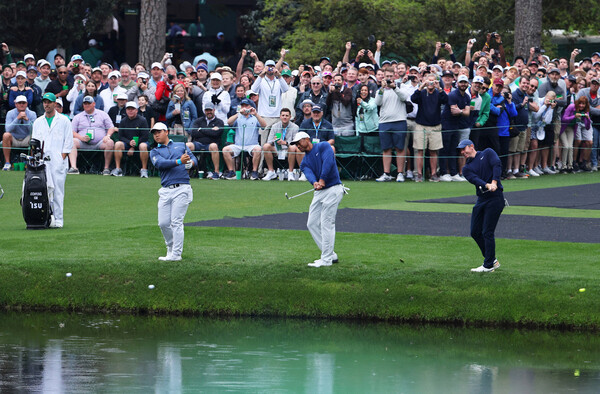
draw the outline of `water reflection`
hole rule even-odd
[[[536,332],[512,330],[468,329],[437,327],[412,327],[386,324],[274,319],[219,319],[197,318],[71,315],[67,314],[12,314],[0,314],[0,392],[146,392],[169,393],[207,391],[336,393],[343,392],[445,393],[598,392],[600,385],[599,336],[586,333]]]

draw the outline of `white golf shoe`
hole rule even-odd
[[[331,266],[332,264],[332,262],[326,262],[320,259],[313,261],[313,263],[308,264],[309,267],[314,267]]]

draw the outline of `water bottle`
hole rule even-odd
[[[284,179],[284,171],[281,171],[279,168],[277,171],[278,179],[281,181],[285,180]]]

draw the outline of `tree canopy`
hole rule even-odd
[[[431,58],[436,41],[450,43],[458,57],[463,54],[468,38],[477,38],[476,49],[481,47],[488,32],[498,32],[502,37],[508,56],[512,56],[512,47],[514,28],[515,3],[496,0],[481,2],[474,0],[308,0],[302,1],[284,0],[258,0],[257,9],[243,19],[249,41],[257,52],[268,58],[277,58],[280,47],[291,49],[286,59],[296,64],[314,62],[324,55],[332,56],[332,60],[342,58],[347,40],[356,43],[356,49],[350,53],[353,57],[360,48],[375,50],[375,43],[368,40],[371,35],[385,43],[382,53],[383,57],[391,53],[396,54],[399,59],[413,63],[417,60]],[[592,0],[544,0],[543,29],[560,28],[569,30],[580,29],[589,32],[593,29],[600,11],[600,5]]]

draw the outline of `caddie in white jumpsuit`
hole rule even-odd
[[[307,265],[313,267],[330,266],[338,261],[338,255],[334,252],[335,236],[335,221],[338,207],[347,189],[341,183],[332,146],[327,142],[321,142],[313,145],[308,134],[304,132],[298,132],[290,144],[296,144],[300,151],[306,153],[300,167],[307,179],[313,186],[315,190],[313,199],[310,206],[307,225],[308,229],[321,252],[321,258]]]
[[[46,171],[49,200],[53,211],[53,219],[49,226],[53,228],[63,228],[63,215],[65,183],[68,166],[67,159],[68,153],[72,150],[73,142],[71,121],[65,116],[55,111],[56,99],[54,93],[46,93],[43,97],[43,105],[45,113],[33,122],[32,138],[40,141],[43,145],[44,151],[44,156],[50,156],[50,161],[46,163]]]
[[[161,187],[158,192],[159,196],[158,207],[158,223],[164,238],[167,249],[167,255],[158,258],[163,261],[181,261],[184,239],[184,228],[183,221],[189,205],[193,199],[193,193],[190,182],[188,171],[194,165],[198,166],[197,160],[185,143],[176,143],[169,139],[167,126],[161,122],[157,122],[151,131],[158,146],[150,151],[150,157],[153,164],[160,172],[161,178]]]

